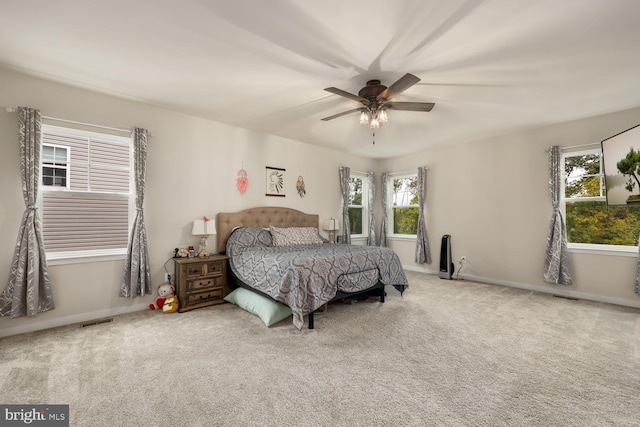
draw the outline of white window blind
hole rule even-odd
[[[68,150],[68,181],[66,189],[59,186],[49,185],[43,179],[41,201],[44,245],[47,252],[83,252],[101,250],[126,249],[127,245],[132,205],[131,184],[131,140],[127,138],[44,125],[42,133],[43,148],[48,146],[63,147]]]

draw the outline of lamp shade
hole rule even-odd
[[[337,221],[335,219],[331,218],[332,219],[324,220],[323,225],[323,229],[327,231],[334,231],[339,230],[339,226]]]
[[[216,234],[215,222],[205,218],[200,219],[196,219],[193,221],[192,234],[193,235],[203,236],[208,235]]]

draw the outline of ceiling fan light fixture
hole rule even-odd
[[[388,122],[388,117],[386,111],[383,109],[381,109],[378,114],[378,120],[379,122],[384,123]]]
[[[360,124],[367,124],[369,121],[369,113],[368,115],[367,111],[362,111],[360,117],[359,122],[360,120]]]
[[[379,128],[380,124],[377,118],[375,117],[374,116],[371,120],[370,127],[373,129],[375,129]]]

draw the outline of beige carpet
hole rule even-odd
[[[316,330],[297,331],[288,319],[269,329],[257,318],[229,304],[171,315],[148,311],[116,317],[112,323],[82,328],[73,326],[0,339],[0,403],[70,403],[71,426],[542,426],[640,426],[640,311],[606,304],[569,300],[510,288],[460,281],[449,281],[409,271],[410,288],[403,297],[390,288],[384,305],[372,300],[351,305],[331,304],[327,312],[316,316]]]

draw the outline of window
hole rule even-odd
[[[131,192],[131,139],[116,136],[43,125],[42,129],[41,194],[40,202],[42,217],[44,246],[49,258],[61,258],[98,255],[125,254],[128,245],[129,223],[132,216],[133,198]]]
[[[348,207],[350,226],[350,232],[352,237],[366,237],[368,233],[367,223],[368,225],[367,190],[367,184],[366,175],[352,173],[350,177],[349,198],[349,203]]]
[[[55,145],[45,144],[43,142],[42,151],[42,170],[43,186],[52,187],[60,187],[68,189],[67,180],[69,157],[69,148]]]
[[[640,206],[607,206],[602,163],[602,153],[600,147],[585,151],[563,153],[563,160],[565,177],[563,189],[568,242],[572,248],[589,248],[589,245],[600,245],[599,249],[606,249],[606,245],[614,245],[620,248],[627,246],[637,246],[640,229]]]
[[[390,209],[389,216],[393,229],[390,235],[400,235],[415,236],[417,232],[419,214],[418,197],[418,181],[417,174],[411,174],[409,175],[400,175],[392,176],[389,182],[390,188],[388,192],[391,198],[389,205]]]

